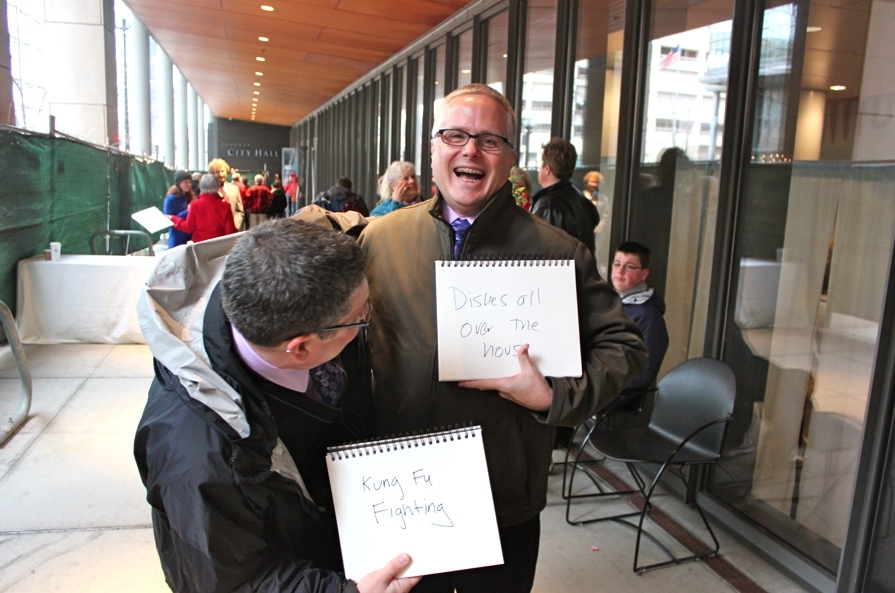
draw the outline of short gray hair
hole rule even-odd
[[[287,218],[271,220],[251,229],[238,240],[228,256],[221,282],[222,307],[229,320],[248,341],[259,346],[271,347],[279,345],[297,336],[314,333],[337,323],[350,309],[352,296],[365,278],[366,259],[356,241],[347,235],[301,220]]]
[[[199,182],[199,189],[201,193],[217,193],[221,186],[219,179],[214,175],[206,173],[201,178]]]
[[[415,175],[415,166],[412,162],[406,161],[393,161],[386,170],[384,174],[380,177],[378,189],[379,196],[384,200],[392,199],[393,186],[408,174]]]

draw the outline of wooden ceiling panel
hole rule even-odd
[[[292,125],[369,71],[468,4],[472,0],[263,0],[274,8],[273,12],[260,11],[260,0],[128,0],[129,5],[216,116],[249,121],[253,97],[259,97],[256,122]],[[259,41],[259,36],[268,37],[268,42]],[[265,57],[265,62],[255,61],[258,56]]]

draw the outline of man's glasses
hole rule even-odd
[[[480,134],[476,135],[467,133],[461,130],[447,129],[441,129],[436,132],[435,136],[440,136],[442,141],[446,144],[452,146],[465,146],[470,138],[474,139],[479,149],[489,152],[500,152],[505,144],[514,149],[514,144],[507,138],[492,134]]]
[[[345,324],[341,324],[327,327],[314,333],[319,333],[338,330],[356,328],[361,328],[369,326],[371,322],[372,310],[372,306],[370,302],[367,302],[367,310],[363,320],[355,323]]]
[[[612,268],[616,270],[620,269],[624,269],[625,272],[630,272],[642,269],[642,266],[637,266],[633,264],[628,263],[623,265],[621,262],[613,262]]]

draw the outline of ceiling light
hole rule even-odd
[[[508,54],[503,54],[502,57],[504,58],[508,58]]]
[[[253,96],[252,101],[256,101],[254,102],[258,101],[258,97],[254,97]]]
[[[262,6],[260,8],[264,11],[272,12],[274,9],[272,6],[266,5],[261,5]]]
[[[258,39],[259,41],[264,42],[268,42],[269,40],[269,38],[263,36],[259,36]]]
[[[471,73],[471,69],[464,69],[460,71],[462,72],[460,73],[465,74],[469,74]]]
[[[266,58],[258,56],[260,57],[256,57],[256,60],[260,62],[264,62]]]
[[[254,96],[255,95],[259,95],[260,93],[260,91],[253,91]]]
[[[255,72],[255,75],[258,76],[263,76],[263,73],[261,72]]]
[[[818,32],[822,30],[822,27],[818,26],[809,26],[805,29],[807,33],[811,33]]]
[[[840,85],[832,85],[829,90],[837,91],[841,91],[846,90],[846,86]]]
[[[261,83],[259,82],[253,82],[254,86],[259,87],[261,86]]]

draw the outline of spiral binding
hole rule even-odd
[[[327,448],[327,453],[332,461],[366,456],[464,439],[469,438],[474,438],[481,429],[481,425],[462,425],[458,424],[451,427],[440,427],[431,431],[420,431],[387,437],[383,439],[371,441],[361,441]]]
[[[474,259],[458,260],[439,260],[437,263],[442,267],[536,267],[559,266],[568,266],[573,265],[574,261],[570,259],[559,256],[543,256],[525,255],[505,256],[495,255],[487,256],[478,256]]]

